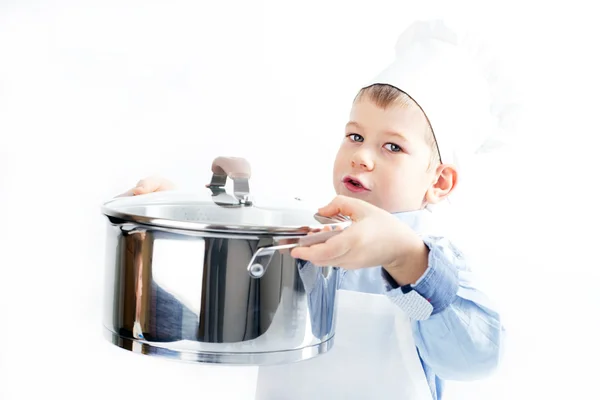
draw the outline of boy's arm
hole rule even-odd
[[[473,285],[471,273],[466,260],[448,239],[436,237],[422,237],[429,250],[427,270],[418,281],[407,290],[412,290],[431,304],[433,309],[430,316],[412,322],[414,338],[421,357],[438,377],[448,380],[472,380],[490,375],[496,368],[501,357],[504,329],[500,321],[499,314],[484,294]],[[406,300],[407,286],[399,287],[387,272],[382,269],[387,288],[387,296],[396,304],[411,314],[412,303]]]

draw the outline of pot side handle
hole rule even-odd
[[[326,242],[330,238],[343,232],[342,228],[331,231],[323,231],[302,237],[295,243],[290,243],[282,245],[269,246],[258,248],[251,259],[247,267],[247,271],[252,278],[260,278],[265,274],[267,269],[270,264],[275,251],[294,248],[300,246],[310,246]]]

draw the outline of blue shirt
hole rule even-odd
[[[504,331],[499,314],[484,293],[474,285],[473,276],[469,262],[450,240],[437,232],[431,212],[427,210],[393,214],[412,228],[423,240],[430,250],[428,268],[421,278],[411,287],[433,305],[433,311],[430,317],[424,320],[411,320],[413,335],[433,399],[442,399],[444,380],[474,380],[490,375],[497,367],[501,354]],[[405,304],[398,301],[404,294],[381,267],[374,267],[355,270],[342,270],[337,285],[330,285],[326,290],[333,290],[336,286],[342,289],[375,294],[385,294],[394,304]],[[316,268],[305,264],[299,267],[306,282],[312,281],[314,285],[329,285],[320,279],[310,279],[309,274],[316,278]],[[309,300],[319,302],[323,298]],[[317,289],[314,293],[323,292]]]

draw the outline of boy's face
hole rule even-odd
[[[333,176],[335,191],[340,194],[361,199],[390,212],[399,212],[423,209],[429,189],[435,184],[437,173],[429,168],[431,150],[426,138],[427,121],[421,110],[416,106],[401,105],[396,103],[391,104],[385,110],[379,107],[366,96],[362,96],[354,104],[351,110],[350,119],[346,126],[344,139],[336,157]]]

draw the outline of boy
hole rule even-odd
[[[469,263],[450,241],[436,232],[433,226],[433,205],[445,202],[454,190],[459,178],[458,156],[464,151],[470,152],[476,145],[469,146],[487,126],[486,119],[489,114],[484,80],[479,80],[463,54],[457,51],[453,34],[438,22],[413,24],[399,39],[396,60],[370,84],[361,89],[353,102],[343,141],[336,156],[333,177],[337,197],[318,212],[324,215],[344,214],[353,218],[353,224],[343,232],[324,243],[292,250],[292,256],[303,261],[302,270],[309,264],[313,266],[334,265],[343,268],[343,278],[338,284],[340,288],[360,292],[385,295],[411,318],[412,333],[433,399],[442,399],[443,380],[470,380],[487,376],[498,366],[504,333],[498,313],[471,281]],[[148,178],[127,193],[134,195],[172,188],[171,182],[158,178]]]

